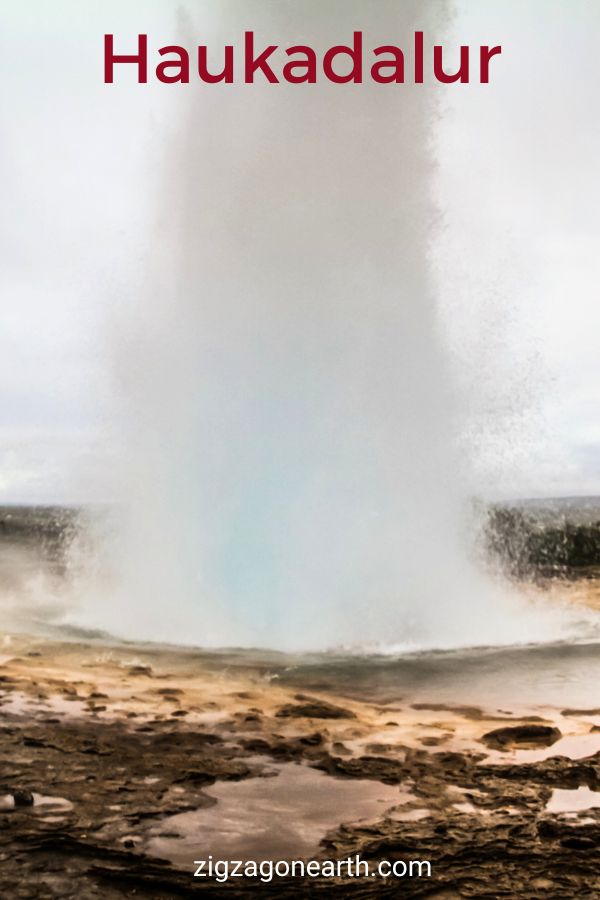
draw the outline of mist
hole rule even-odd
[[[112,383],[111,424],[115,431],[114,496],[118,498],[118,523],[108,544],[115,585],[101,600],[90,595],[88,620],[121,635],[215,645],[255,645],[294,649],[446,647],[522,640],[524,633],[556,635],[557,621],[528,610],[507,585],[498,585],[479,571],[473,548],[474,467],[464,440],[470,390],[456,378],[444,330],[432,257],[439,230],[432,134],[439,105],[434,86],[319,86],[319,90],[257,84],[252,90],[233,84],[181,89],[156,188],[157,207],[145,279],[112,317],[108,343]],[[255,32],[283,45],[302,32],[311,46],[328,46],[355,27],[365,4],[343,2],[328,5],[285,3],[254,8]],[[444,3],[383,3],[369,38],[378,42],[423,28],[429,45],[442,41],[450,20]],[[218,46],[241,36],[242,6],[229,4],[214,36]],[[200,29],[191,16],[181,14],[178,29],[182,44],[192,45]]]
[[[54,92],[60,91],[60,130],[31,83],[25,82],[37,132],[13,139],[7,158],[14,174],[9,191],[15,248],[4,271],[15,300],[6,364],[10,411],[3,441],[5,499],[109,504],[115,513],[103,517],[92,578],[78,586],[77,619],[128,636],[210,644],[236,643],[296,647],[438,647],[563,635],[563,616],[537,616],[507,585],[490,580],[475,558],[473,498],[591,485],[589,470],[577,472],[565,438],[548,442],[543,419],[550,375],[536,345],[536,307],[518,305],[535,291],[536,257],[502,228],[502,200],[489,187],[496,170],[524,196],[521,184],[483,137],[475,168],[464,164],[465,145],[475,154],[478,115],[502,119],[514,94],[525,41],[511,54],[515,23],[465,4],[432,3],[379,3],[376,24],[363,2],[256,4],[251,27],[267,41],[329,46],[360,28],[374,45],[424,30],[429,43],[506,43],[498,85],[326,85],[142,86],[126,75],[118,85],[102,85],[101,34],[114,31],[132,49],[138,32],[148,32],[159,46],[168,39],[219,46],[238,41],[247,25],[243,4],[205,4],[200,11],[144,5],[123,14],[100,4],[72,25],[80,40],[61,44],[69,64],[46,66]],[[44,45],[60,40],[55,18],[40,19]],[[20,347],[26,347],[26,376],[17,378]],[[485,187],[489,216],[477,201]],[[5,101],[14,120],[19,102]],[[566,454],[572,469],[557,467]]]

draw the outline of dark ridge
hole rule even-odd
[[[484,529],[484,542],[487,553],[501,565],[511,576],[519,578],[572,578],[600,576],[600,498],[567,498],[556,500],[523,501],[511,505],[497,504],[488,509]]]
[[[522,500],[491,505],[486,511],[482,535],[485,553],[513,578],[543,578],[600,577],[600,497],[575,497],[538,500]],[[83,508],[64,506],[22,505],[0,506],[0,542],[25,544],[40,549],[48,559],[58,561],[79,529],[85,526],[86,513]]]

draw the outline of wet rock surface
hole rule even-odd
[[[302,695],[296,695],[297,703],[284,705],[275,715],[279,718],[287,718],[291,717],[300,718],[335,719],[349,719],[356,718],[355,714],[351,711],[327,702],[315,698]]]
[[[481,739],[483,743],[492,748],[501,749],[514,747],[529,748],[550,746],[560,739],[562,735],[559,729],[551,726],[527,723],[520,725],[495,729],[483,735]]]
[[[579,760],[557,755],[530,761],[516,760],[512,748],[555,739],[556,726],[533,722],[525,715],[496,729],[498,715],[469,707],[463,715],[440,704],[417,704],[407,712],[355,701],[337,703],[337,696],[301,696],[252,670],[215,672],[198,660],[185,672],[177,671],[174,657],[133,660],[131,650],[116,652],[88,646],[56,647],[46,644],[22,648],[2,669],[0,717],[0,794],[15,801],[0,807],[0,896],[14,898],[90,898],[215,896],[314,897],[327,892],[336,897],[447,897],[591,898],[600,896],[600,808],[555,815],[546,808],[555,789],[600,791],[600,751]],[[245,793],[278,776],[278,766],[310,766],[330,785],[374,782],[398,798],[366,822],[345,818],[322,836],[313,856],[330,859],[359,856],[368,861],[431,860],[432,878],[276,879],[269,883],[193,879],[193,861],[178,867],[148,851],[151,834],[176,842],[178,835],[169,831],[172,817],[216,808],[210,786],[229,785],[228,795],[243,781]],[[202,857],[202,833],[198,834],[197,856]],[[87,703],[102,698],[103,711]],[[457,737],[468,733],[473,739],[460,744]],[[173,707],[188,714],[173,719]],[[300,706],[303,713],[280,714]]]

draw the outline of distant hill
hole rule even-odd
[[[543,576],[547,577],[600,576],[600,497],[573,497],[526,500],[492,505],[489,509],[484,531],[487,550],[510,574],[518,577]]]

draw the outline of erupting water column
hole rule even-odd
[[[118,473],[122,515],[115,541],[118,585],[102,603],[101,624],[125,636],[203,644],[314,648],[386,644],[440,646],[480,642],[482,633],[519,637],[520,626],[501,614],[503,600],[477,575],[467,556],[464,517],[468,494],[468,467],[455,450],[462,419],[438,328],[428,260],[435,211],[431,202],[430,131],[435,91],[434,85],[199,85],[177,89],[182,107],[181,127],[167,152],[148,281],[117,324],[113,361],[120,433],[125,448]],[[327,48],[362,28],[376,46],[425,30],[428,42],[439,41],[445,3],[416,0],[379,0],[376,6],[365,0],[281,0],[276,4],[262,0],[252,5],[252,27],[259,39],[285,46],[300,42]],[[183,23],[182,43],[238,43],[249,24],[247,3],[214,1],[201,8],[218,16],[216,29],[194,18]]]

